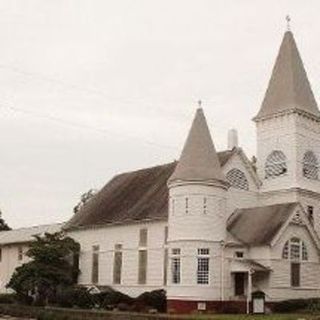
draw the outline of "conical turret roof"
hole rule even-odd
[[[303,111],[315,116],[320,116],[320,113],[304,68],[303,63],[291,31],[287,31],[285,34],[273,69],[271,78],[260,110],[255,120],[275,114],[291,110],[298,110]]]
[[[175,181],[207,181],[214,180],[222,182],[225,182],[225,178],[222,172],[217,153],[214,146],[209,130],[202,108],[198,108],[190,130],[187,140],[185,144],[179,161],[175,170],[169,180],[169,183]]]

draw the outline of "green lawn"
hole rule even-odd
[[[300,319],[313,320],[320,320],[320,314],[315,315],[315,314],[284,314],[262,315],[228,315],[224,314],[226,315],[196,315],[188,317],[191,320],[246,320],[296,320]],[[179,319],[178,316],[177,319]]]

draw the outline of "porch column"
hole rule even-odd
[[[253,271],[251,268],[248,272],[248,280],[247,297],[247,314],[251,313],[250,312],[250,304],[252,293],[252,277]]]

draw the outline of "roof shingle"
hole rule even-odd
[[[238,209],[228,218],[227,229],[235,238],[248,245],[264,245],[269,244],[296,207],[298,203],[285,203],[268,206]]]
[[[167,183],[169,178],[176,168],[177,162],[173,162],[168,164],[121,174],[116,176],[108,183],[77,213],[73,216],[67,224],[65,228],[77,228],[86,227],[116,223],[122,223],[139,221],[143,220],[166,219],[168,215],[168,190]],[[233,151],[224,151],[217,154],[222,167],[228,161],[233,154]]]

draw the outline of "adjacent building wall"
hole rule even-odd
[[[29,260],[25,253],[28,249],[28,244],[10,244],[12,245],[7,245],[0,247],[1,251],[0,272],[0,293],[10,292],[10,289],[6,289],[6,285],[10,280],[12,275],[16,268]],[[21,257],[21,252],[23,253]],[[20,257],[22,258],[20,261]]]

